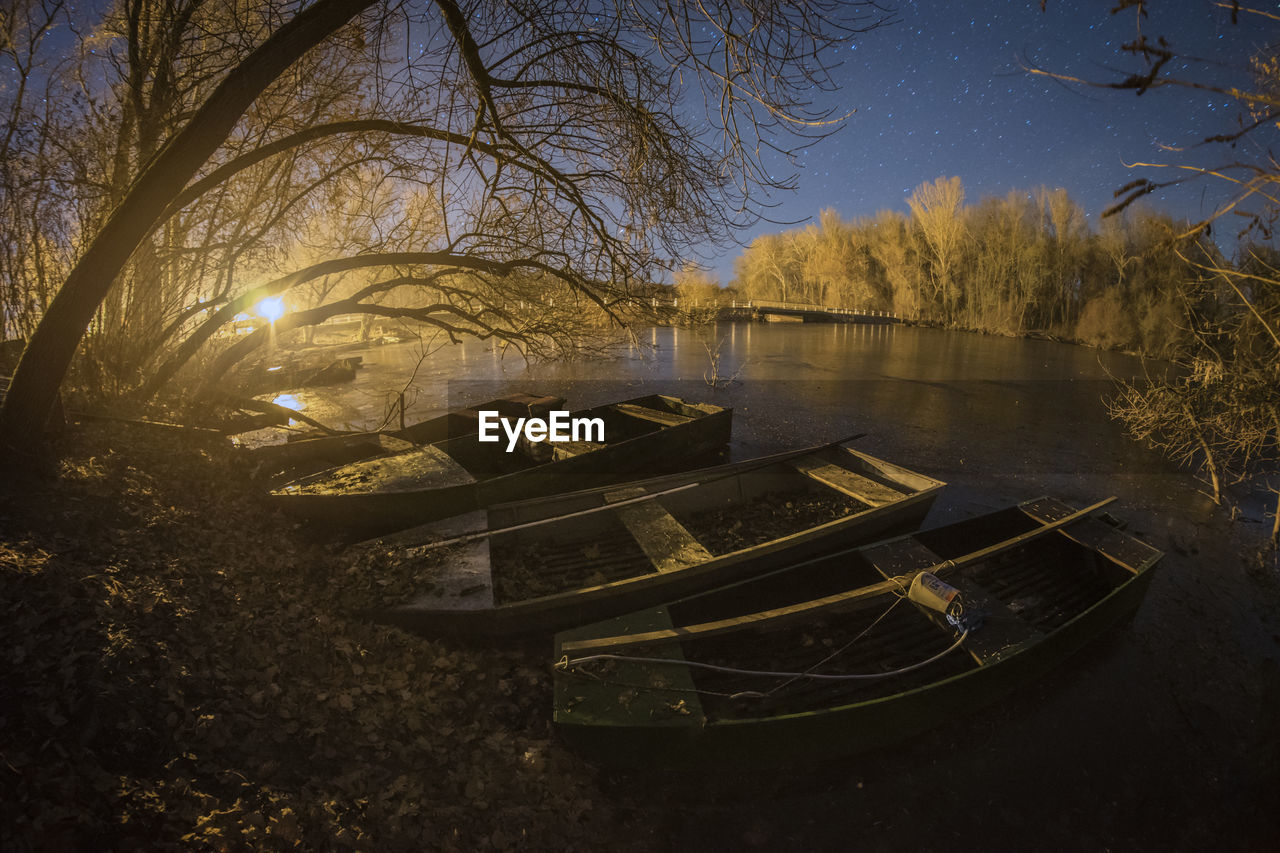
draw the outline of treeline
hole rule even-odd
[[[832,208],[821,211],[818,224],[757,238],[737,260],[732,288],[738,298],[801,301],[839,307],[892,311],[909,320],[997,333],[1041,331],[1099,346],[1137,350],[1157,356],[1172,353],[1189,335],[1184,294],[1203,291],[1202,268],[1223,263],[1215,246],[1204,238],[1190,245],[1176,240],[1182,224],[1165,215],[1134,206],[1092,228],[1081,209],[1063,189],[1019,191],[967,205],[959,177],[921,184],[908,199],[910,212],[882,211],[874,217],[845,221]]]

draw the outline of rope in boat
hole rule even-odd
[[[855,643],[863,638],[894,610],[902,601],[907,599],[907,594],[900,576],[891,579],[898,583],[898,589],[892,590],[895,599],[893,603],[862,631],[838,649],[832,652],[824,658],[805,670],[806,674],[811,673],[826,664],[846,651]],[[778,692],[797,680],[799,678],[791,678],[768,690],[768,695]]]
[[[854,674],[774,671],[745,669],[685,660],[609,654],[598,654],[570,660],[566,656],[556,663],[556,669],[566,672],[570,666],[600,660],[676,665],[731,674],[752,676],[786,678],[793,681],[801,678],[825,681],[839,681],[870,680],[900,676],[936,662],[960,647],[969,634],[969,629],[965,628],[951,646],[925,660],[887,672]],[[733,698],[765,698],[772,692],[743,691],[729,695]]]
[[[966,626],[949,647],[924,660],[886,672],[874,673],[817,673],[813,671],[841,654],[868,633],[907,597],[902,577],[894,577],[900,588],[892,591],[896,599],[871,624],[841,647],[807,669],[799,672],[746,669],[686,660],[602,653],[571,659],[566,655],[556,662],[554,669],[568,673],[572,667],[596,661],[612,661],[681,666],[736,675],[788,679],[765,692],[751,690],[728,693],[695,689],[692,692],[731,698],[767,698],[797,680],[843,681],[870,680],[900,676],[925,667],[941,659],[959,648],[971,631]],[[655,689],[648,685],[619,685],[648,689]],[[584,672],[578,674],[604,681],[597,676]],[[659,688],[684,692],[682,688]]]
[[[862,674],[818,674],[811,670],[845,650],[865,634],[866,629],[839,650],[804,672],[782,672],[763,670],[751,670],[677,659],[631,656],[603,653],[570,660],[567,654],[553,664],[553,670],[566,673],[575,665],[600,660],[607,660],[665,665],[682,665],[691,668],[752,676],[788,678],[788,682],[800,679],[831,681],[868,680],[899,676],[932,664],[959,648],[976,625],[958,613],[945,612],[947,622],[962,631],[951,646],[923,661],[887,672]],[[981,559],[987,559],[1065,526],[1091,514],[1116,499],[1111,497],[1049,523],[1042,522],[1040,527],[958,558],[947,559],[930,568],[940,574],[958,569]],[[768,692],[747,691],[731,694],[696,689],[660,687],[652,685],[627,684],[623,686],[646,690],[656,689],[698,693],[733,698],[766,698],[782,684]],[[898,588],[888,590],[898,598],[876,621],[883,618],[903,597],[904,575],[888,579]],[[845,551],[823,558],[816,558],[775,570],[760,577],[775,575],[819,560],[841,555]],[[577,675],[608,683],[620,684],[584,671]],[[725,588],[750,582],[743,579]]]

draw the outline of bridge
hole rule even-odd
[[[895,313],[875,310],[842,308],[807,303],[771,300],[752,300],[744,301],[734,300],[725,310],[726,316],[779,321],[890,324],[900,323],[901,319]]]

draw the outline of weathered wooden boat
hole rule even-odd
[[[321,353],[306,355],[292,355],[281,363],[268,365],[264,364],[242,371],[240,379],[244,393],[260,394],[287,389],[339,384],[353,381],[363,365],[363,356],[355,355],[333,359],[325,357],[333,351],[328,350]]]
[[[363,546],[380,553],[387,571],[401,577],[417,572],[431,585],[416,601],[370,614],[376,619],[423,633],[494,637],[559,630],[753,576],[805,558],[918,527],[944,484],[838,443],[741,462],[534,501],[507,504],[410,530]],[[424,573],[418,568],[438,552],[431,544],[458,541],[457,550]],[[465,531],[496,531],[467,540]]]
[[[513,393],[407,426],[401,429],[387,431],[390,436],[416,444],[427,444],[476,433],[478,429],[478,419],[481,411],[497,411],[501,417],[511,418],[535,416],[544,417],[551,411],[562,407],[566,399],[560,397]]]
[[[1101,504],[1079,512],[1053,499],[1043,498],[966,521],[802,563],[759,578],[557,635],[554,722],[564,739],[597,761],[628,766],[767,766],[826,758],[888,744],[989,703],[1021,683],[1040,676],[1090,640],[1136,612],[1162,554],[1092,515]],[[916,576],[924,571],[957,589],[964,609],[950,620],[907,595]]]
[[[370,458],[406,452],[418,445],[432,443],[477,432],[479,411],[495,411],[507,418],[542,416],[564,404],[564,398],[515,393],[454,411],[395,430],[344,433],[331,435],[315,434],[282,442],[243,448],[248,463],[258,470],[260,476],[278,477],[288,471],[295,477]]]
[[[652,395],[571,413],[569,419],[601,420],[604,441],[530,442],[523,440],[508,453],[506,437],[487,443],[476,433],[458,436],[393,455],[369,459],[294,480],[270,492],[279,507],[355,536],[372,536],[506,502],[589,488],[617,481],[634,472],[677,469],[717,451],[729,442],[732,410],[710,404],[692,403],[666,395]]]

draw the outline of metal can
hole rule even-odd
[[[915,602],[945,615],[949,615],[959,610],[959,602],[960,591],[928,572],[921,572],[914,577],[908,592],[908,597]]]

